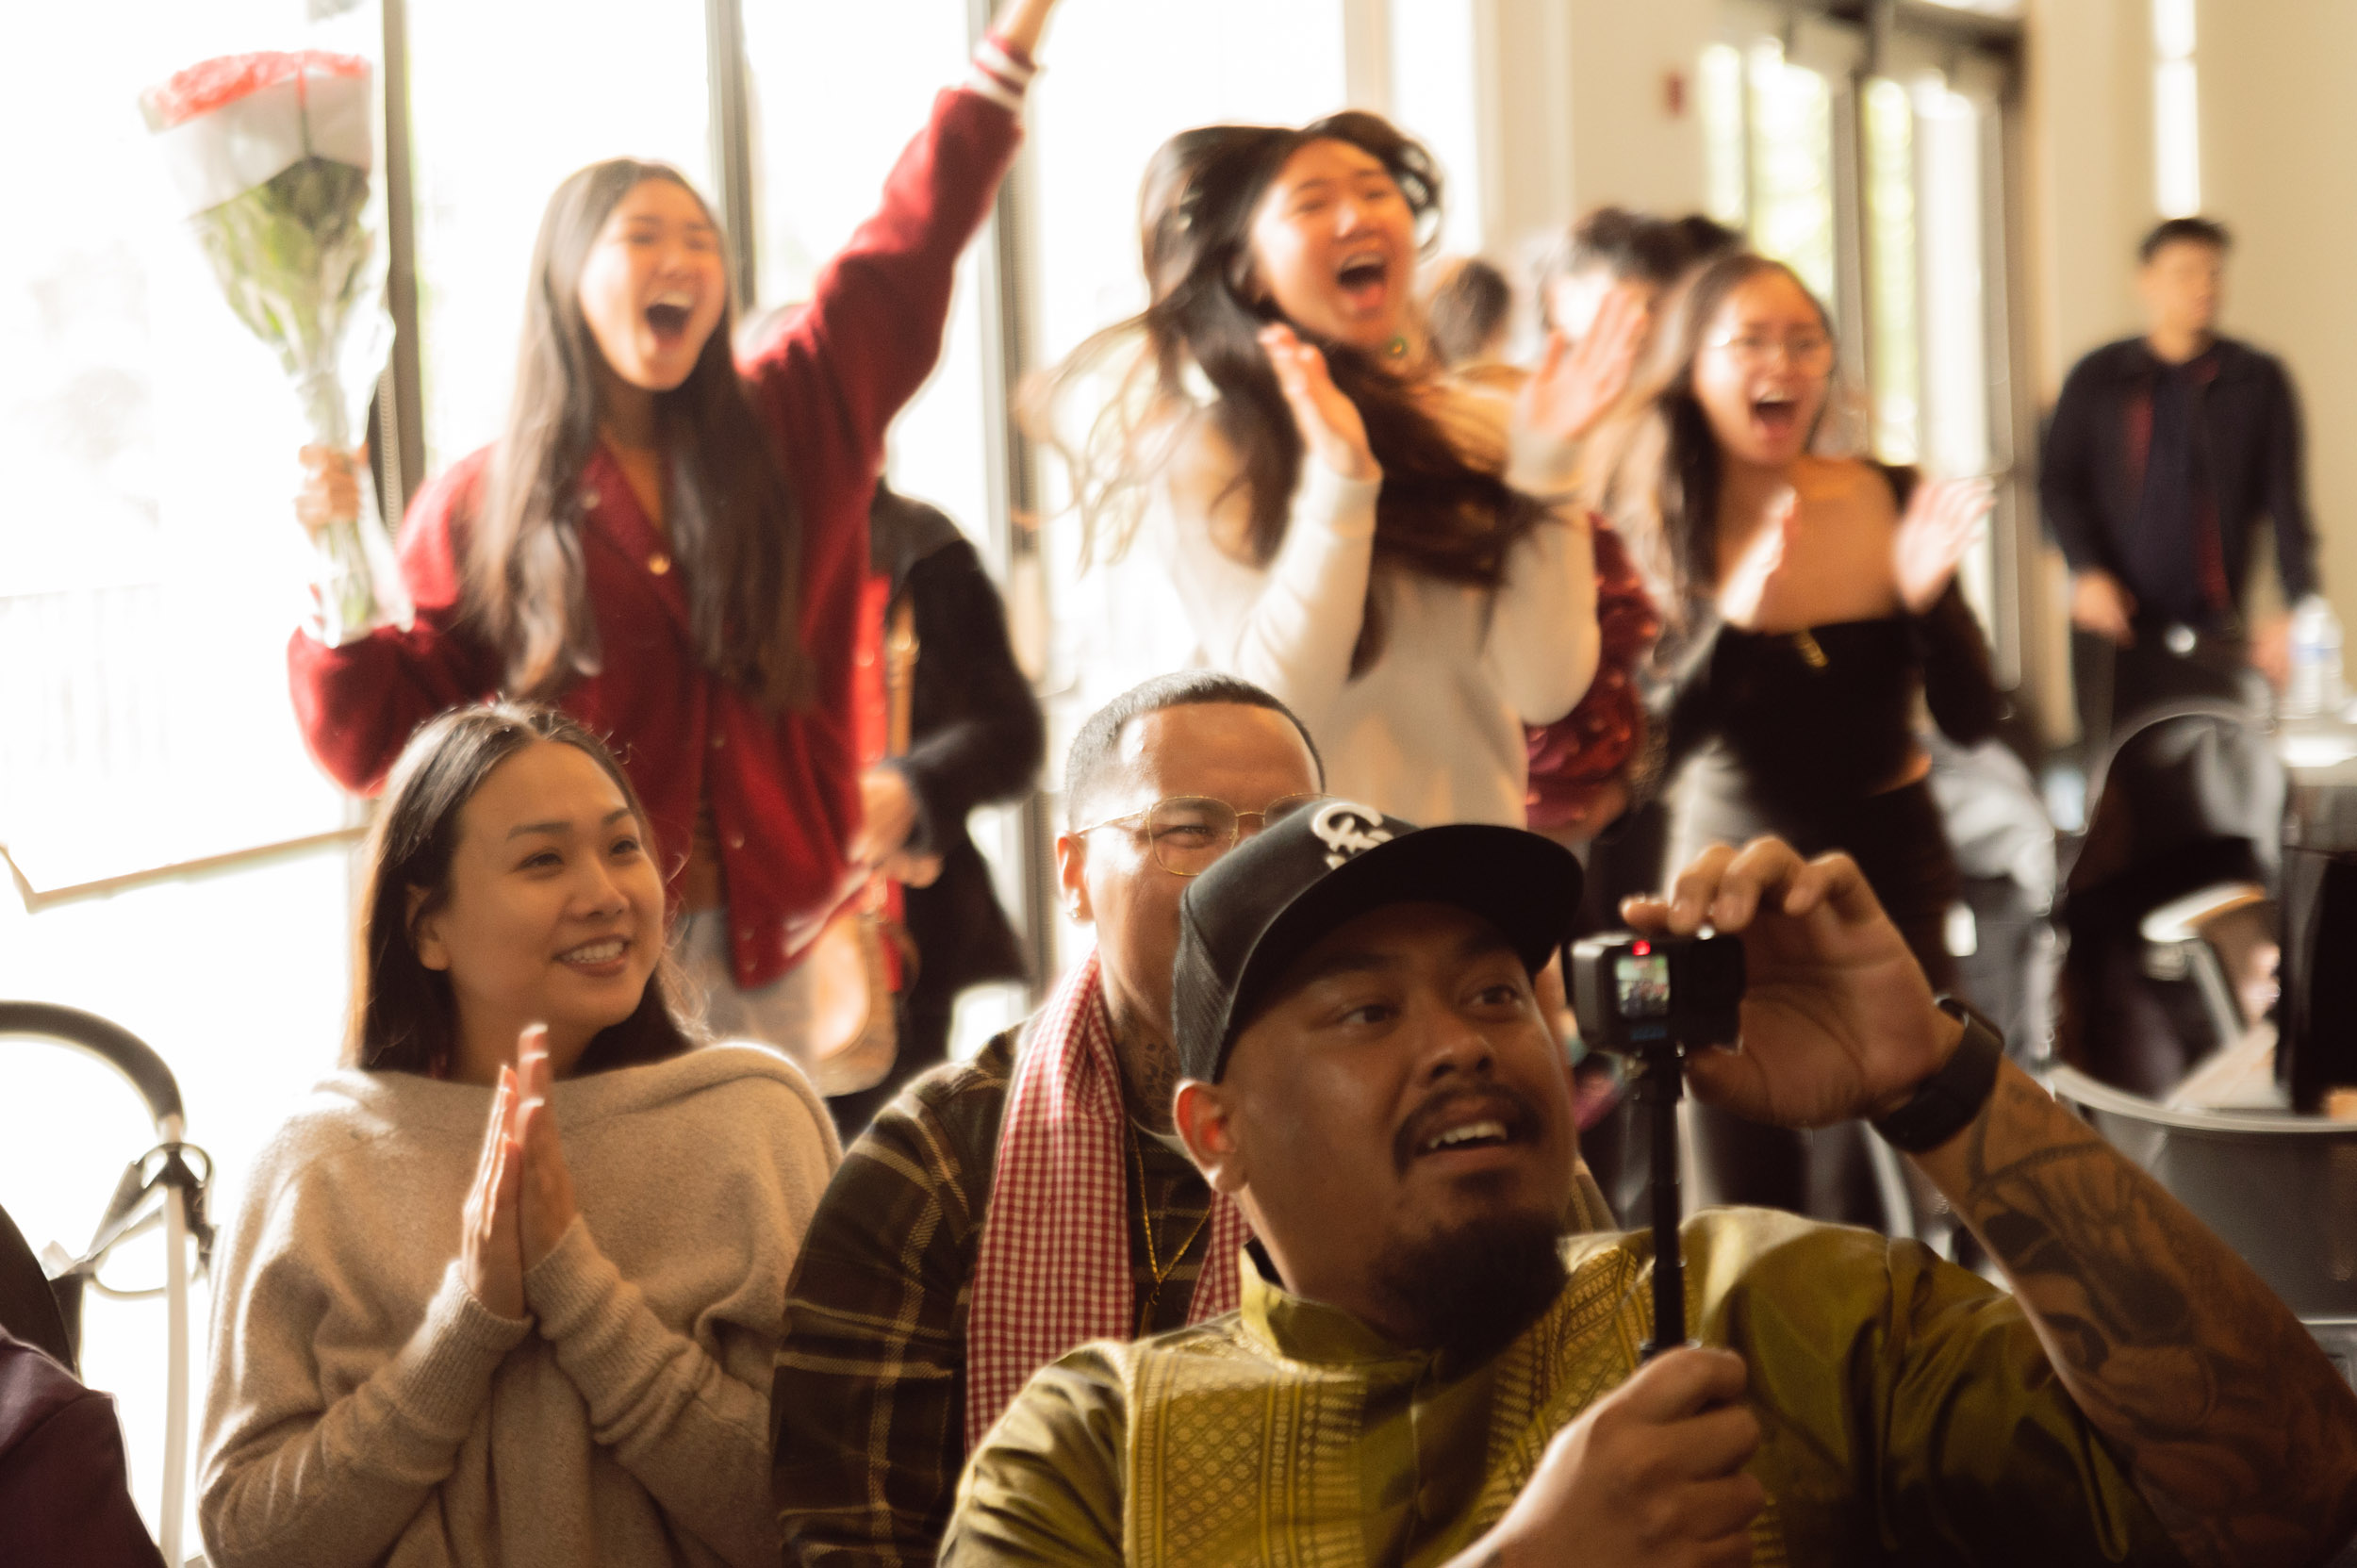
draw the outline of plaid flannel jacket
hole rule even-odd
[[[913,1082],[852,1146],[820,1203],[796,1267],[772,1390],[773,1491],[791,1555],[807,1568],[914,1568],[933,1563],[964,1464],[964,1345],[972,1282],[1015,1048],[1030,1026],[997,1036],[970,1062],[937,1068]],[[1143,1212],[1129,1184],[1130,1251],[1136,1305],[1154,1301],[1153,1332],[1183,1327],[1202,1263],[1209,1190],[1185,1156],[1141,1136],[1130,1157],[1143,1163],[1147,1201]],[[1156,1249],[1166,1252],[1175,1238],[1193,1238],[1158,1294],[1147,1267],[1143,1225],[1149,1214]]]

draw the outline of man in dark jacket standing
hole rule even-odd
[[[2182,695],[2251,696],[2244,660],[2282,685],[2288,663],[2288,615],[2251,627],[2244,613],[2255,525],[2263,515],[2273,524],[2279,578],[2287,605],[2319,591],[2297,397],[2283,365],[2269,354],[2216,333],[2229,234],[2211,220],[2180,217],[2161,223],[2142,241],[2138,282],[2147,333],[2089,353],[2069,373],[2052,413],[2039,484],[2045,516],[2072,570],[2073,662],[2083,730],[2092,749],[2106,745],[2112,724],[2151,701]]]

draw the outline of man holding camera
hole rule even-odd
[[[1763,1211],[1706,1211],[1683,1230],[1688,1345],[1639,1363],[1651,1324],[1648,1236],[1573,1232],[1574,1139],[1564,1065],[1530,986],[1567,929],[1579,881],[1568,853],[1514,830],[1466,826],[1424,830],[1336,801],[1277,824],[1196,881],[1185,896],[1174,993],[1180,1134],[1212,1185],[1242,1204],[1255,1230],[1241,1312],[1146,1342],[1084,1347],[1039,1373],[974,1455],[942,1562],[1626,1562],[2074,1561],[2313,1562],[2357,1528],[2357,1399],[2284,1307],[2221,1242],[2007,1062],[1970,1013],[1936,999],[1852,863],[1838,855],[1805,863],[1776,840],[1709,851],[1626,917],[1641,934],[1672,944],[1708,927],[1743,937],[1750,978],[1739,1051],[1701,1050],[1688,1064],[1696,1096],[1789,1127],[1865,1116],[1911,1153],[2008,1274],[2010,1296],[1915,1245]]]

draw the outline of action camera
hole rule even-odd
[[[1571,950],[1571,978],[1574,1011],[1583,1044],[1590,1049],[1639,1056],[1664,1047],[1688,1048],[1735,1044],[1739,1031],[1739,1007],[1747,982],[1741,939],[1728,935],[1650,937],[1625,933],[1579,940]]]

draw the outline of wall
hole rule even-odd
[[[1696,62],[1713,36],[1715,8],[1709,0],[1487,0],[1482,9],[1482,56],[1492,82],[1486,141],[1484,248],[1500,261],[1519,260],[1524,243],[1606,202],[1679,213],[1700,207],[1704,194],[1704,151],[1694,82]],[[1666,86],[1673,73],[1684,85],[1684,106],[1673,113]]]
[[[2357,300],[2344,284],[2345,257],[2357,242],[2357,194],[2347,150],[2357,141],[2357,105],[2347,90],[2357,70],[2357,9],[2304,0],[2200,0],[2197,25],[2203,206],[2236,232],[2225,328],[2284,357],[2303,396],[2309,438],[2309,478],[2326,582],[2345,623],[2357,612],[2357,452],[2333,437],[2357,419],[2357,365],[2340,349],[2357,339]],[[2033,355],[2042,406],[2050,404],[2063,374],[2086,348],[2135,331],[2133,246],[2154,221],[2149,0],[2032,0],[2025,205],[2034,300]],[[2273,598],[2270,561],[2259,586],[2262,605]]]
[[[2020,155],[2015,215],[2020,237],[2015,251],[2026,278],[2027,345],[2034,398],[2040,415],[2049,409],[2069,367],[2089,349],[2135,331],[2137,318],[2132,288],[2134,244],[2154,220],[2151,126],[2150,0],[2031,0],[2024,12],[2028,41],[2022,81]],[[2022,619],[2025,679],[2046,740],[2059,745],[2076,735],[2075,705],[2069,680],[2068,575],[2060,554],[2033,528],[2038,546],[2025,553]]]
[[[2229,280],[2228,328],[2285,358],[2305,403],[2311,493],[2326,584],[2344,624],[2357,622],[2357,451],[2339,435],[2357,423],[2357,296],[2348,285],[2349,258],[2357,243],[2357,174],[2351,172],[2350,148],[2357,145],[2357,103],[2349,87],[2357,77],[2357,8],[2316,0],[2207,0],[2199,8],[2198,42],[2205,208],[2232,227],[2237,241]]]

